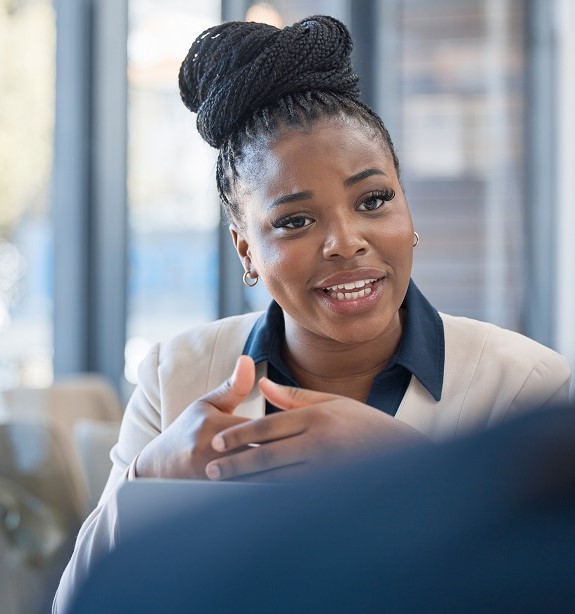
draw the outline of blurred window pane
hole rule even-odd
[[[37,386],[48,385],[52,380],[52,235],[49,200],[52,160],[52,145],[55,97],[55,15],[52,3],[46,0],[0,0],[0,389],[17,385]]]
[[[177,83],[179,67],[194,39],[205,29],[220,22],[220,1],[194,2],[174,0],[159,2],[151,0],[129,0],[130,23],[128,43],[129,115],[128,189],[129,201],[129,272],[126,359],[126,378],[134,383],[136,366],[151,343],[170,336],[196,323],[214,319],[217,313],[218,265],[217,229],[220,222],[219,202],[215,186],[215,163],[217,152],[203,142],[195,128],[195,115],[188,111],[180,100]]]
[[[349,5],[349,0],[266,0],[262,2],[254,0],[247,12],[245,20],[250,21],[269,23],[280,28],[294,23],[304,18],[314,15],[329,15],[348,23]]]
[[[401,61],[400,66],[402,133],[396,136],[406,193],[421,242],[415,251],[414,278],[433,304],[439,309],[450,313],[489,320],[514,329],[521,328],[523,212],[522,208],[524,92],[524,3],[519,0],[402,0],[400,25]]]

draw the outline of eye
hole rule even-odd
[[[276,228],[296,229],[300,229],[305,227],[309,225],[313,222],[312,218],[302,215],[295,215],[282,218],[272,223],[272,226]]]
[[[389,190],[373,192],[367,195],[360,203],[357,208],[358,210],[363,211],[373,211],[378,209],[383,206],[384,203],[393,199],[395,195],[394,189],[387,189]]]

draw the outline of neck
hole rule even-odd
[[[399,344],[403,328],[403,313],[399,312],[394,320],[381,335],[370,340],[354,344],[343,343],[317,335],[302,328],[286,314],[285,319],[286,330],[283,357],[299,384],[305,388],[349,397],[361,401],[365,401],[371,389],[374,377],[388,364]]]

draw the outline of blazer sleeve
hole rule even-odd
[[[53,601],[52,612],[61,614],[65,612],[76,589],[85,579],[95,563],[115,546],[117,537],[117,510],[116,495],[119,488],[125,481],[134,477],[134,466],[138,453],[161,432],[160,400],[160,386],[158,372],[160,345],[152,349],[139,367],[138,376],[139,383],[129,401],[123,418],[118,441],[111,451],[113,466],[105,488],[97,506],[87,518],[79,531],[72,556],[62,575],[59,586]]]

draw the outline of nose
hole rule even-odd
[[[365,227],[353,221],[346,217],[342,217],[331,221],[326,236],[323,247],[323,257],[327,260],[332,260],[338,258],[349,259],[367,253],[368,246],[368,242],[365,236]]]

